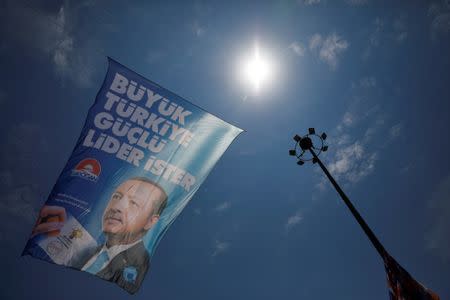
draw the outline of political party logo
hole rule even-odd
[[[74,228],[69,237],[71,239],[78,239],[83,237],[83,232],[82,230],[78,228]]]
[[[80,161],[72,171],[72,176],[76,176],[90,181],[96,182],[100,174],[101,170],[101,166],[99,162],[95,159],[91,158],[87,158]]]

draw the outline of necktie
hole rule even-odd
[[[104,249],[97,257],[95,260],[85,271],[90,273],[93,274],[97,274],[102,268],[109,259],[109,257],[106,251]]]

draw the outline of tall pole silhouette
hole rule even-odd
[[[319,158],[320,154],[328,150],[328,146],[324,144],[327,137],[325,133],[317,135],[314,128],[309,128],[307,136],[302,137],[296,134],[294,137],[295,145],[294,149],[289,150],[289,155],[297,157],[297,165],[303,165],[306,161],[311,161],[318,164],[340,196],[379,254],[383,260],[388,279],[390,299],[393,300],[439,300],[439,296],[419,283],[404,269],[389,254],[365,221],[354,206],[348,197]],[[309,158],[304,154],[311,153]]]
[[[384,258],[386,251],[384,247],[375,235],[371,229],[359,213],[350,200],[329,172],[328,170],[316,154],[313,149],[310,148],[309,150],[312,155],[332,184],[341,197],[342,199],[366,234],[369,239],[379,254]]]

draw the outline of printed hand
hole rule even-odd
[[[56,236],[60,234],[60,230],[63,226],[66,219],[66,212],[63,207],[55,206],[46,206],[48,205],[42,207],[41,211],[39,212],[39,216],[35,226],[32,232],[32,237],[38,234],[47,234],[51,236]]]

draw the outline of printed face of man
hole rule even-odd
[[[163,191],[151,183],[132,179],[124,182],[114,191],[104,212],[103,219],[103,232],[111,234],[129,234],[133,235],[143,233],[152,227],[158,221],[159,217],[154,212],[155,206],[165,195]]]

